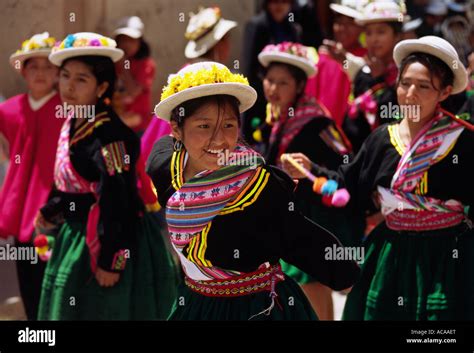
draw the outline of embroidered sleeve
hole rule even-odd
[[[99,179],[97,190],[100,211],[99,228],[100,251],[98,261],[98,266],[107,271],[119,272],[124,270],[127,258],[124,254],[129,254],[132,242],[135,235],[138,218],[138,205],[137,182],[135,174],[136,158],[137,152],[133,150],[134,146],[123,141],[116,141],[104,144],[96,151],[93,158],[99,173]]]
[[[127,153],[124,142],[122,140],[117,142],[113,142],[101,148],[101,153],[108,173],[111,177],[117,173],[120,174],[125,171],[129,171],[130,165],[130,157]]]

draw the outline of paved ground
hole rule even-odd
[[[0,320],[25,320],[26,318],[20,296],[19,292],[15,262],[11,261],[0,260]],[[0,246],[5,246],[7,242],[0,239]],[[9,244],[14,242],[10,239]]]

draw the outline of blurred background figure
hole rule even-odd
[[[244,114],[242,126],[244,138],[251,144],[256,142],[252,136],[253,129],[251,123],[252,119],[257,117],[263,120],[265,116],[265,107],[266,103],[264,98],[261,77],[263,69],[258,60],[258,55],[267,44],[276,44],[284,42],[301,42],[302,34],[302,28],[300,24],[290,20],[292,7],[294,4],[294,0],[265,0],[260,12],[249,20],[245,28],[243,54],[242,53],[243,69],[243,73],[248,79],[251,86],[256,89],[258,96],[256,104]]]
[[[344,121],[343,127],[354,148],[354,153],[358,152],[367,136],[379,125],[393,121],[395,117],[381,117],[381,108],[397,104],[395,86],[398,70],[392,56],[394,47],[401,38],[403,19],[407,12],[403,1],[392,1],[386,0],[367,3],[362,9],[362,16],[356,20],[364,27],[368,53],[365,59],[366,63],[355,76],[353,90],[354,97]]]
[[[200,61],[214,61],[226,64],[229,59],[231,43],[230,32],[233,28],[237,27],[237,22],[228,20],[222,18],[220,7],[211,7],[209,8],[200,8],[196,14],[191,13],[189,23],[186,29],[185,37],[188,41],[185,50],[185,56],[192,63]]]
[[[46,201],[53,182],[54,165],[59,134],[64,119],[56,114],[62,103],[57,92],[58,69],[47,60],[56,39],[46,32],[36,34],[22,43],[21,48],[10,56],[10,63],[13,68],[25,81],[27,89],[23,93],[15,95],[0,104],[0,159],[9,159],[9,166],[0,193],[0,238],[15,237],[15,246],[24,251],[33,248],[33,240],[36,235],[34,231],[33,220],[40,206]],[[16,265],[20,292],[26,315],[29,320],[36,320],[42,281],[45,267],[44,262],[32,262],[17,258]]]
[[[118,48],[122,49],[125,53],[123,59],[116,64],[116,68],[118,76],[117,87],[117,91],[114,97],[114,107],[118,114],[127,125],[140,135],[144,132],[150,121],[152,116],[151,109],[151,90],[155,76],[156,65],[154,60],[150,57],[150,49],[148,44],[143,37],[144,25],[141,19],[136,16],[122,18],[118,23],[118,27],[113,32]]]
[[[431,35],[441,36],[441,25],[448,13],[448,9],[447,6],[443,0],[431,0],[426,7],[424,11],[425,13],[423,24],[419,30],[418,35],[420,37],[424,36]]]
[[[331,32],[331,21],[332,23],[331,13],[329,6],[330,0],[302,0],[294,2],[292,11],[295,15],[295,22],[301,25],[302,28],[301,43],[305,45],[317,48],[321,45],[324,38],[330,36]]]
[[[407,18],[402,27],[402,38],[405,39],[417,39],[418,37],[417,31],[421,26],[423,22],[422,18],[411,19],[408,15]]]
[[[356,23],[355,19],[360,17],[360,13],[357,9],[360,1],[356,0],[344,0],[340,3],[333,3],[329,5],[334,14],[333,31],[334,40],[325,40],[324,45],[319,48],[319,60],[316,66],[317,70],[317,74],[308,80],[306,91],[308,95],[316,97],[319,102],[326,106],[331,113],[332,118],[338,126],[342,126],[343,119],[348,107],[348,101],[351,89],[351,76],[344,62],[346,55],[353,55],[357,57],[363,57],[368,51],[362,46],[361,41],[363,31],[363,27]],[[337,54],[339,51],[344,54],[341,55]]]

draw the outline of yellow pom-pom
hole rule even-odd
[[[323,177],[319,177],[314,180],[313,187],[313,191],[316,193],[321,194],[321,190],[323,185],[327,182],[327,178]]]
[[[262,135],[261,130],[258,129],[253,132],[253,139],[257,142],[262,142]]]

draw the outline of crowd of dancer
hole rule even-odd
[[[343,320],[474,320],[474,190],[469,186],[474,177],[469,166],[474,152],[474,25],[467,3],[437,0],[415,2],[408,7],[400,0],[344,0],[328,5],[333,27],[318,21],[317,6],[311,2],[302,7],[292,0],[265,0],[261,11],[245,25],[242,73],[229,66],[233,30],[239,23],[224,18],[219,7],[201,8],[190,16],[185,36],[188,41],[180,70],[170,75],[159,100],[151,95],[156,66],[144,35],[144,24],[138,16],[122,18],[110,37],[90,32],[73,33],[58,41],[46,31],[30,37],[10,58],[11,67],[24,77],[28,91],[0,103],[0,155],[9,162],[0,193],[0,237],[14,237],[16,247],[34,247],[42,262],[17,261],[18,281],[28,320],[333,320],[332,291],[347,295]]]

